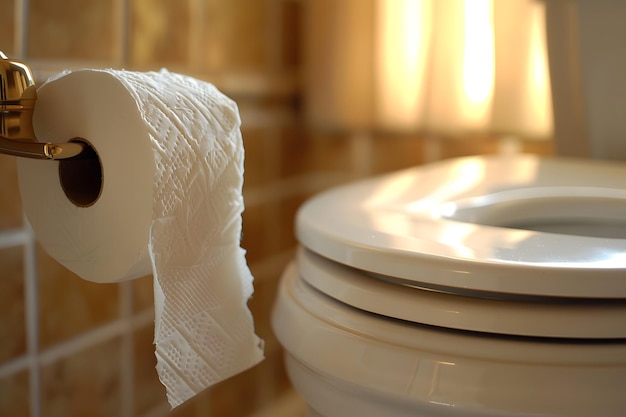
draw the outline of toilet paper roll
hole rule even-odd
[[[52,257],[84,279],[97,282],[119,282],[153,273],[155,300],[155,338],[158,374],[165,387],[172,408],[209,386],[253,366],[262,359],[262,341],[255,335],[252,317],[246,303],[253,291],[251,274],[246,263],[244,250],[240,247],[243,173],[243,146],[239,129],[240,121],[236,105],[209,83],[166,71],[146,73],[108,70],[83,70],[59,74],[40,87],[34,117],[34,127],[38,140],[56,142],[73,138],[84,138],[96,151],[97,159],[57,162],[22,159],[18,163],[18,174],[24,209],[39,242]]]

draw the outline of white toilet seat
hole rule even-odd
[[[552,160],[524,155],[513,155],[501,157],[469,157],[411,169],[331,190],[309,200],[299,211],[296,222],[297,236],[302,245],[328,259],[358,269],[397,278],[418,286],[457,291],[471,291],[539,297],[626,299],[626,166],[619,164],[557,159]],[[596,237],[528,230],[504,226],[526,219],[532,222],[594,223],[593,227],[615,230],[617,237]]]

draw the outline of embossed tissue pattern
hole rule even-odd
[[[253,291],[253,278],[246,264],[245,251],[240,247],[241,217],[244,207],[242,193],[244,152],[239,127],[240,121],[236,105],[212,85],[192,78],[167,72],[138,73],[111,71],[133,95],[148,126],[155,156],[156,170],[153,192],[154,205],[151,232],[151,252],[155,281],[155,338],[158,374],[166,388],[170,405],[174,407],[213,384],[249,368],[262,360],[262,342],[254,333],[252,317],[246,304]]]

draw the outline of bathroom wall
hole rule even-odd
[[[3,0],[0,4],[0,50],[31,62],[38,80],[65,67],[101,66],[144,70],[164,67],[212,81],[239,103],[243,122],[242,130],[247,152],[244,195],[246,201],[243,241],[255,279],[256,292],[250,303],[258,332],[266,341],[266,360],[258,366],[212,388],[170,413],[154,368],[152,286],[150,277],[120,284],[95,284],[79,279],[40,250],[23,216],[17,184],[15,157],[0,156],[0,364],[0,416],[64,417],[85,416],[146,417],[169,416],[298,416],[301,404],[290,388],[282,364],[282,352],[271,331],[269,317],[280,273],[292,256],[295,245],[292,222],[297,207],[311,194],[333,185],[365,176],[454,156],[505,151],[551,152],[550,142],[511,142],[492,137],[477,137],[452,140],[406,136],[319,134],[300,125],[298,77],[302,69],[299,50],[300,23],[306,0],[90,0]]]

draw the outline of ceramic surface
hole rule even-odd
[[[565,299],[535,298],[485,298],[483,294],[459,294],[428,290],[404,284],[388,276],[372,275],[328,260],[301,247],[296,262],[298,273],[303,281],[335,300],[363,311],[401,320],[447,328],[494,334],[559,338],[590,339],[626,339],[626,300]]]
[[[418,415],[423,417],[486,416],[513,417],[549,416],[556,417],[621,416],[626,408],[626,398],[623,394],[623,385],[626,380],[626,348],[623,342],[558,340],[547,338],[498,337],[472,332],[457,332],[431,326],[418,325],[361,312],[326,296],[301,280],[293,264],[283,275],[273,317],[273,326],[278,338],[288,353],[287,362],[291,380],[318,415],[330,417],[351,415],[405,417]]]
[[[419,285],[532,296],[591,298],[626,298],[626,184],[626,164],[542,158],[525,154],[493,157],[468,157],[410,169],[330,190],[308,201],[299,211],[296,222],[297,236],[303,246],[329,259],[358,269],[400,278]]]

